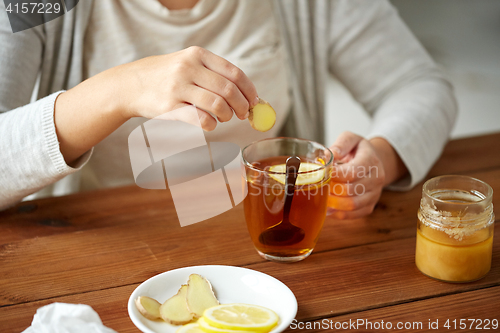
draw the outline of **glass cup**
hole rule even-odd
[[[325,219],[329,192],[329,184],[333,162],[333,154],[328,148],[318,143],[302,139],[288,138],[273,138],[255,142],[244,148],[242,153],[248,192],[244,200],[244,210],[248,229],[255,248],[262,257],[268,260],[282,262],[293,262],[305,259],[314,249]],[[286,195],[286,160],[292,156],[298,156],[301,163],[296,178],[295,188],[290,187],[289,196],[291,203],[287,221],[284,217],[284,211]]]
[[[445,282],[468,282],[480,279],[488,273],[491,267],[494,224],[494,217],[492,201],[493,191],[489,185],[477,179],[466,176],[456,176],[450,175],[437,177],[429,180],[423,185],[421,201],[418,216],[415,263],[418,269],[425,275]]]

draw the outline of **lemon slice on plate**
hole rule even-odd
[[[229,329],[225,329],[214,327],[209,325],[203,317],[202,317],[198,319],[197,324],[203,333],[247,333],[250,331],[235,330]]]
[[[300,164],[299,170],[299,174],[296,181],[295,185],[305,185],[317,183],[322,181],[324,177],[325,173],[325,168],[321,169],[323,165],[308,162],[304,162]],[[269,174],[271,177],[282,184],[285,184],[286,172],[286,164],[281,164],[277,165],[274,165],[269,168],[269,171],[274,172],[280,174]],[[315,172],[310,172],[315,170],[319,170]]]
[[[191,324],[187,324],[179,328],[176,332],[177,333],[205,333],[199,326],[197,323],[189,323]]]
[[[267,308],[255,305],[236,303],[231,304],[225,304],[206,309],[202,317],[209,326],[226,330],[233,330],[257,332],[269,332],[273,327],[277,325],[279,318],[275,312]]]

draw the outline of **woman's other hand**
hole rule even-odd
[[[333,169],[329,201],[329,215],[338,219],[352,219],[366,216],[372,213],[384,187],[403,176],[408,171],[396,152],[386,140],[381,138],[374,138],[369,141],[358,135],[344,131],[330,148],[334,154],[336,160],[341,162]]]

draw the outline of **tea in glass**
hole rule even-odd
[[[268,260],[293,262],[306,258],[314,249],[325,219],[329,192],[329,184],[333,157],[331,152],[325,147],[317,143],[305,140],[286,138],[277,138],[259,141],[250,145],[243,150],[243,155],[248,193],[244,201],[244,207],[247,226],[254,245],[261,256]],[[287,184],[286,162],[292,155],[300,158],[300,167],[295,171],[295,185]],[[289,192],[291,203],[287,221],[284,220],[287,186],[293,186],[293,192]]]

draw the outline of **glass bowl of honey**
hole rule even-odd
[[[448,175],[430,179],[423,185],[422,194],[418,216],[415,263],[418,269],[425,275],[438,280],[457,283],[474,281],[483,277],[489,272],[491,265],[494,225],[495,220],[492,203],[493,191],[489,185],[482,181],[468,176]]]

